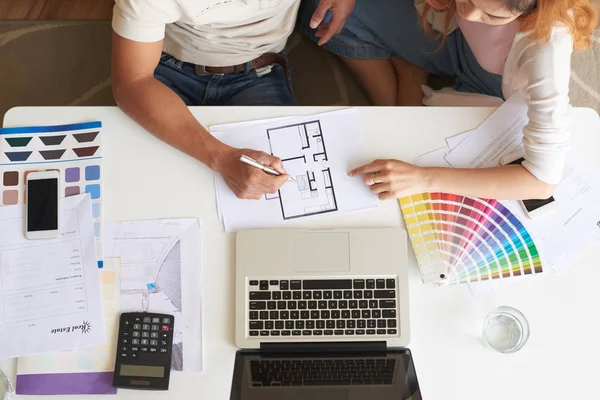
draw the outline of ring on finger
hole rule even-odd
[[[377,183],[376,178],[377,173],[373,173],[371,174],[372,184],[375,185]]]

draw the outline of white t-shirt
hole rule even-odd
[[[164,39],[164,51],[183,61],[206,66],[217,67],[237,65],[250,61],[265,53],[282,51],[295,25],[300,0],[116,0],[112,25],[115,32],[126,39],[141,42],[156,42]]]
[[[557,184],[562,180],[571,132],[571,109],[569,95],[569,86],[571,70],[571,57],[573,50],[573,38],[565,25],[555,26],[549,42],[539,44],[532,41],[528,33],[517,33],[508,54],[502,77],[502,88],[504,97],[508,98],[517,93],[521,94],[527,102],[529,122],[525,129],[523,142],[525,153],[524,167],[541,181],[552,184]],[[460,93],[455,96],[448,91],[437,91],[428,90],[424,101],[426,105],[440,106],[447,105],[478,106],[490,104],[488,96],[477,94],[468,94]],[[441,14],[428,16],[435,30],[443,31],[445,24],[445,17]],[[420,13],[423,9],[423,0],[416,0],[415,5]],[[451,23],[451,30],[458,28],[456,23]]]

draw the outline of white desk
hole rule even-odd
[[[551,271],[539,277],[506,282],[478,298],[472,296],[467,286],[437,287],[422,285],[414,256],[410,258],[410,301],[412,329],[412,350],[423,395],[426,400],[471,399],[600,399],[600,390],[597,385],[600,358],[598,305],[600,301],[598,257],[600,250],[598,246],[582,253],[569,273],[559,277]],[[198,162],[176,151],[148,134],[115,108],[16,108],[7,113],[3,126],[58,124],[100,120],[104,123],[104,165],[105,219],[109,221],[162,218],[197,217],[201,219],[203,232],[204,372],[196,375],[176,373],[171,376],[170,391],[158,393],[120,391],[117,397],[125,399],[165,398],[172,399],[224,400],[229,398],[234,356],[234,236],[223,233],[218,227],[212,172]],[[360,113],[368,154],[374,158],[397,158],[408,161],[426,152],[443,146],[445,137],[474,128],[491,113],[492,109],[443,108],[363,108]],[[514,355],[504,355],[485,348],[479,339],[483,318],[493,307],[509,304],[523,311],[530,321],[531,337],[525,348]],[[377,210],[296,223],[298,227],[395,227],[403,225],[396,201],[382,203]],[[330,108],[211,108],[193,108],[194,114],[206,125],[262,118],[323,112]],[[576,110],[573,146],[590,164],[600,167],[600,118],[591,110]],[[0,364],[9,372],[14,371],[12,360]]]

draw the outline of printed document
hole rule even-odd
[[[215,180],[219,217],[227,232],[234,232],[238,230],[281,226],[294,220],[373,208],[377,206],[378,200],[363,182],[361,177],[348,177],[349,171],[368,162],[364,146],[357,110],[349,109],[317,115],[298,117],[211,127],[211,131],[216,138],[233,147],[260,150],[280,158],[286,171],[292,177],[277,193],[264,195],[261,200],[239,200],[229,188],[222,177],[217,174]]]
[[[172,220],[136,221],[108,223],[105,226],[105,257],[121,257],[121,290],[120,303],[122,312],[138,311],[164,313],[173,315],[175,322],[172,357],[172,369],[187,372],[200,372],[202,368],[202,329],[201,264],[201,229],[198,219],[176,219]]]
[[[0,296],[0,358],[6,358],[80,347],[101,345],[106,342],[104,318],[102,310],[91,204],[90,196],[86,194],[62,199],[61,235],[57,239],[45,240],[28,240],[25,236],[25,205],[20,205],[0,207]]]
[[[507,101],[477,128],[465,134],[446,140],[452,150],[445,157],[446,161],[455,168],[483,168],[499,166],[501,158],[512,153],[522,147],[523,129],[528,124],[527,106],[522,96],[514,95]]]
[[[18,358],[17,376],[16,385],[17,394],[24,395],[50,395],[117,394],[117,389],[112,386],[118,340],[118,332],[120,316],[119,304],[120,270],[120,258],[109,258],[104,260],[103,268],[99,270],[101,294],[104,316],[104,322],[107,334],[107,341],[104,345],[52,352]]]

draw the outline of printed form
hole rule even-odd
[[[25,236],[25,207],[21,205],[0,207],[0,296],[0,359],[86,346],[102,345],[107,341],[102,310],[90,196],[86,194],[67,198],[62,201],[61,236],[51,240],[28,240]]]

